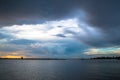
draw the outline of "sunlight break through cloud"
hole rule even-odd
[[[7,26],[0,29],[0,31],[3,35],[4,34],[14,37],[16,39],[22,39],[37,40],[47,40],[56,39],[59,37],[55,36],[59,34],[63,35],[62,34],[64,35],[64,30],[66,29],[70,29],[74,31],[76,28],[77,32],[81,32],[82,29],[79,28],[77,19],[75,17],[74,19],[70,19],[57,21],[50,21],[42,24],[38,24],[34,25],[34,24],[29,25],[23,24],[25,25],[19,25]],[[68,36],[67,34],[66,36]]]
[[[0,29],[0,33],[11,37],[12,38],[8,40],[12,40],[24,39],[31,40],[38,40],[36,41],[43,40],[57,40],[73,38],[77,39],[79,36],[79,40],[81,37],[81,40],[84,39],[90,38],[89,37],[90,34],[91,38],[95,38],[99,36],[99,31],[96,29],[88,25],[76,18],[72,18],[74,19],[70,19],[55,21],[48,21],[44,23],[40,24],[33,24],[29,25],[25,24],[21,25],[5,26],[4,27]]]

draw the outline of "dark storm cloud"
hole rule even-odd
[[[89,23],[95,25],[93,26],[98,26],[99,28],[99,26],[107,28],[107,27],[111,28],[109,27],[115,27],[116,25],[116,27],[120,26],[120,1],[118,0],[101,0],[97,1],[99,0],[94,0],[94,1],[88,4],[85,9],[86,9],[87,13],[88,12],[90,16],[89,21]]]
[[[71,10],[72,9],[73,9],[75,5],[73,7],[74,1],[70,0],[71,1],[61,0],[18,0],[20,1],[14,0],[10,0],[12,1],[6,0],[0,0],[0,23],[1,25],[6,24],[6,25],[11,24],[18,24],[35,23],[40,22],[39,20],[45,21],[44,20],[58,19],[62,18],[67,15],[68,15],[68,14]]]
[[[87,6],[85,5],[84,9],[88,12],[89,18],[88,17],[88,22],[91,26],[99,28],[102,30],[103,35],[101,41],[98,37],[98,39],[95,39],[91,37],[91,39],[88,39],[84,40],[85,42],[91,44],[89,45],[103,46],[107,46],[120,45],[120,37],[119,33],[120,27],[120,1],[118,0],[94,0],[87,5]]]
[[[119,25],[120,17],[120,1],[118,0],[34,0],[18,0],[20,1],[14,0],[0,0],[0,24],[7,24],[28,23],[32,23],[41,22],[38,20],[44,21],[44,19],[46,20],[57,19],[62,18],[66,16],[75,9],[83,9],[88,13],[89,17],[88,22],[93,25],[103,27],[111,27],[116,26],[117,28],[120,24]]]

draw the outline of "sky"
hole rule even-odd
[[[22,56],[24,57],[43,58],[82,58],[100,56],[118,56],[120,53],[120,32],[119,34],[120,28],[120,1],[118,0],[0,0],[0,57],[3,58],[18,58]]]

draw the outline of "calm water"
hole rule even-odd
[[[0,80],[120,80],[120,61],[118,60],[0,60]]]

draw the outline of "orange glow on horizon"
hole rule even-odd
[[[26,56],[17,56],[11,55],[7,55],[5,56],[1,56],[1,58],[19,58],[23,57],[24,58]]]

